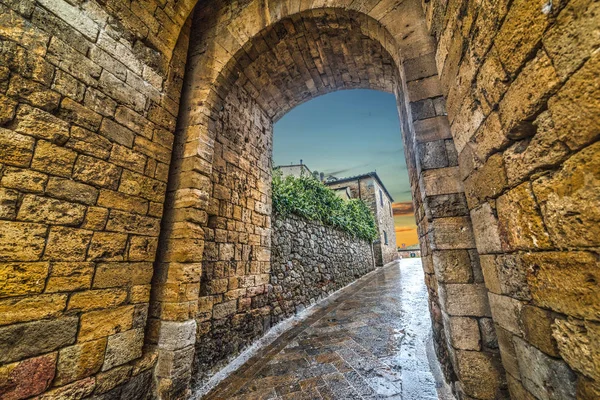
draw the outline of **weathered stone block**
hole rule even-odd
[[[101,115],[84,106],[83,106],[67,97],[62,100],[58,115],[64,120],[87,129],[95,131],[99,128],[102,119]]]
[[[451,139],[450,127],[446,116],[436,116],[436,117],[415,121],[414,124],[415,133],[417,142],[422,143],[446,139]]]
[[[500,361],[496,355],[482,352],[456,350],[456,371],[461,381],[461,385],[465,393],[470,396],[480,399],[492,399],[497,398],[497,392],[503,381],[503,373]]]
[[[449,166],[449,163],[446,151],[446,146],[444,140],[439,140],[423,143],[418,145],[418,157],[422,169],[430,169],[441,168]]]
[[[492,293],[488,293],[489,302],[494,322],[501,327],[514,334],[519,336],[523,335],[520,325],[521,310],[524,304],[519,301],[507,296],[503,296]]]
[[[50,141],[50,142],[62,145],[69,139],[69,124],[54,116],[39,109],[31,107],[27,105],[20,105],[17,111],[14,128],[15,131],[26,135]]]
[[[498,225],[498,222],[491,208],[490,204],[486,202],[477,208],[473,209],[470,214],[473,228],[475,243],[480,254],[485,254],[494,253],[502,251],[502,242],[500,236]]]
[[[37,224],[5,221],[0,221],[0,261],[36,261],[40,259],[45,243],[45,239],[47,232],[47,227],[41,224]]]
[[[114,289],[92,290],[74,293],[70,297],[67,310],[91,311],[93,310],[114,308],[115,307],[123,304],[127,299],[127,289],[117,288]]]
[[[500,234],[505,238],[507,247],[511,249],[529,250],[530,249],[546,249],[551,248],[552,244],[547,233],[529,182],[525,182],[502,195],[498,199],[496,203],[499,222],[499,226]]]
[[[49,177],[45,174],[28,169],[14,168],[8,167],[4,170],[4,174],[2,178],[2,185],[8,188],[12,188],[22,192],[42,193]]]
[[[93,288],[102,288],[119,287],[127,285],[132,285],[149,284],[151,280],[153,271],[152,263],[146,262],[120,263],[117,262],[113,263],[106,263],[98,264],[94,278]]]
[[[559,357],[559,354],[556,342],[552,336],[552,326],[555,321],[558,323],[557,315],[547,310],[525,304],[521,311],[520,325],[523,331],[525,340],[526,340],[545,353],[553,357]]]
[[[423,183],[422,187],[427,196],[431,196],[463,192],[463,184],[459,177],[459,171],[458,167],[447,167],[449,168],[444,168],[422,171],[422,177]]]
[[[433,263],[435,270],[436,276],[439,282],[448,283],[468,283],[472,281],[473,277],[473,272],[471,266],[471,261],[467,250],[445,250],[441,251],[433,251]]]
[[[159,335],[158,344],[161,349],[172,351],[186,348],[193,345],[195,342],[197,325],[195,319],[182,322],[174,321],[161,321]]]
[[[4,325],[35,320],[40,319],[59,316],[66,306],[67,295],[57,294],[47,295],[43,295],[5,299],[0,301],[0,325]]]
[[[133,321],[133,306],[123,306],[113,309],[89,312],[81,315],[81,321],[78,336],[78,342],[85,342],[111,335],[131,329]]]
[[[488,199],[497,197],[507,186],[507,179],[504,167],[504,163],[501,154],[494,154],[478,169],[473,172],[464,182],[465,193],[470,210]]]
[[[413,81],[407,83],[408,90],[408,94],[411,102],[413,102],[442,95],[442,90],[438,75],[433,76]]]
[[[451,316],[474,316],[479,317],[483,316],[490,317],[491,315],[487,295],[487,290],[483,284],[440,284],[439,287],[440,302],[444,311]]]
[[[0,395],[4,399],[22,399],[42,393],[48,388],[54,377],[55,373],[56,353],[50,353],[45,355],[6,365],[0,367]]]
[[[23,200],[17,216],[18,220],[64,225],[79,225],[83,220],[86,208],[84,205],[28,194],[23,197]]]
[[[88,251],[87,260],[94,260],[121,261],[124,259],[125,249],[127,242],[127,235],[125,234],[105,232],[95,232]]]
[[[477,319],[465,317],[455,317],[444,315],[444,326],[447,332],[447,336],[451,344],[455,349],[480,351],[481,346],[481,341],[478,323],[477,324]]]
[[[53,351],[57,349],[74,343],[77,332],[78,321],[78,317],[64,317],[56,319],[43,320],[26,323],[0,327],[0,362],[5,363],[15,361]]]
[[[142,353],[142,348],[144,341],[144,328],[139,329],[134,329],[130,330],[110,336],[109,336],[106,348],[106,355],[102,369],[104,371],[141,357]]]
[[[542,177],[535,181],[533,187],[536,198],[540,205],[544,221],[553,241],[561,248],[572,247],[600,246],[600,210],[597,206],[600,200],[600,195],[597,190],[600,184],[600,143],[596,143],[581,151],[567,160],[560,170],[551,175]]]
[[[93,233],[92,231],[74,228],[56,227],[51,227],[43,257],[45,260],[58,261],[84,261],[86,257],[86,253]]]
[[[94,266],[92,263],[72,262],[56,262],[51,264],[52,269],[46,285],[45,293],[64,292],[68,292],[85,289],[89,289],[91,285],[92,277],[94,273]]]
[[[44,85],[22,77],[18,75],[13,75],[7,91],[7,95],[22,102],[31,104],[32,105],[43,110],[50,111],[54,110],[57,108],[60,101],[60,94],[45,87]]]
[[[28,166],[33,156],[34,139],[30,137],[6,129],[0,128],[0,161],[9,165],[19,166],[24,167]]]
[[[121,174],[121,168],[99,159],[83,155],[80,155],[77,159],[73,171],[73,179],[93,185],[112,189],[116,189],[119,183],[119,178]]]
[[[499,106],[499,114],[503,126],[507,131],[509,137],[514,138],[529,136],[532,134],[531,129],[531,123],[527,121],[537,114],[544,105],[549,96],[559,85],[559,81],[551,61],[543,50],[540,50],[535,59],[531,60],[519,74],[506,93]]]
[[[38,294],[42,292],[44,288],[45,282],[49,269],[49,263],[45,262],[34,262],[30,263],[0,263],[0,298],[16,296],[28,294]]]
[[[106,226],[107,231],[130,233],[141,235],[158,236],[160,225],[160,219],[143,216],[136,214],[114,210],[111,210],[109,216]]]
[[[572,316],[583,318],[599,319],[600,314],[600,292],[597,285],[600,280],[600,272],[597,267],[597,256],[591,253],[575,251],[571,252],[554,252],[530,253],[523,255],[523,262],[528,272],[527,278],[533,299],[534,304]]]
[[[514,337],[514,343],[523,385],[539,399],[547,400],[554,399],[562,399],[575,398],[575,388],[576,376],[564,361],[551,358],[546,355],[520,338]]]
[[[460,216],[466,216],[469,212],[464,194],[462,193],[455,193],[436,196],[427,196],[425,200],[428,206],[428,209],[431,214],[432,218],[436,218]]]
[[[600,340],[600,324],[592,321],[585,321],[569,318],[567,321],[563,320],[556,320],[553,330],[553,335],[557,342],[561,357],[575,370],[597,381],[600,381],[600,350],[596,345]]]
[[[432,224],[432,229],[429,234],[431,247],[436,250],[461,249],[475,248],[475,243],[471,226],[471,221],[469,217],[450,217],[448,218],[438,218],[433,220]]]
[[[59,352],[55,385],[59,386],[79,380],[92,375],[100,370],[104,357],[107,340],[104,338],[98,340],[83,343],[61,349]]]
[[[17,191],[3,188],[0,188],[0,218],[5,219],[15,219],[16,217],[17,209],[18,193]]]
[[[112,208],[145,215],[148,210],[148,201],[119,192],[104,189],[100,191],[100,195],[98,199],[98,205],[108,208]]]
[[[498,349],[498,341],[495,327],[492,318],[480,318],[478,321],[481,337],[483,347],[489,349]]]

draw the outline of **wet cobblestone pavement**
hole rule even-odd
[[[208,394],[204,399],[252,400],[265,399],[361,399],[424,400],[438,399],[438,393],[427,355],[427,344],[430,339],[430,324],[427,296],[420,259],[407,259],[380,269],[362,278],[355,284],[320,303],[309,315],[256,354]],[[439,398],[450,398],[441,392]],[[439,382],[439,390],[447,390]]]

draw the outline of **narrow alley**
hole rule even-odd
[[[430,400],[439,398],[450,399],[441,377],[430,339],[431,331],[426,289],[420,259],[405,259],[374,271],[312,308],[305,319],[300,321],[269,345],[263,348],[235,372],[223,381],[204,398],[209,399],[367,399]]]

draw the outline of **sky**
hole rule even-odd
[[[312,171],[317,171],[340,178],[376,171],[394,200],[393,204],[397,243],[409,245],[418,243],[408,175],[401,137],[401,130],[394,95],[387,93],[370,90],[342,90],[315,98],[294,108],[280,119],[274,126],[274,141],[273,160],[274,166],[304,163]]]

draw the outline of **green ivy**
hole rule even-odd
[[[283,217],[293,214],[346,231],[355,237],[374,241],[378,236],[375,220],[371,211],[365,203],[359,199],[344,200],[336,196],[335,192],[311,176],[306,176],[298,178],[291,176],[283,177],[276,170],[273,175],[273,211]]]

